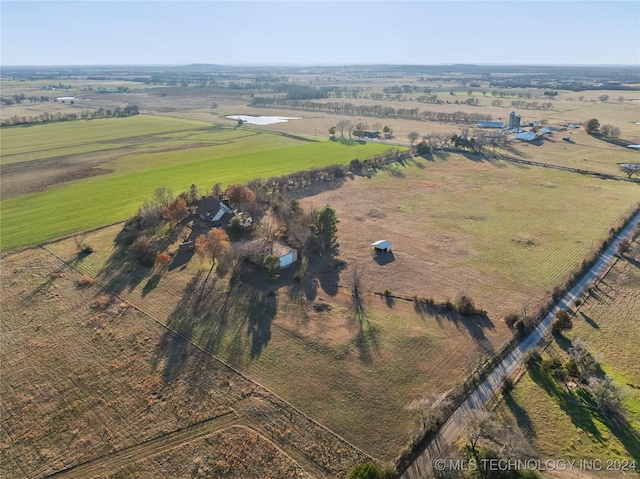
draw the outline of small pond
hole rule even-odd
[[[259,125],[266,125],[286,122],[289,120],[303,119],[300,117],[294,117],[272,116],[261,116],[239,115],[232,115],[224,117],[226,118],[236,120],[241,120],[246,123],[250,124]]]

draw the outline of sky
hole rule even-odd
[[[1,0],[0,5],[0,65],[156,65],[206,63],[225,65],[334,65],[357,64],[453,64],[640,65],[640,1],[407,1],[217,1],[21,1]]]

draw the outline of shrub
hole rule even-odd
[[[280,258],[275,255],[265,255],[262,260],[262,265],[265,269],[265,273],[268,278],[273,278],[277,275],[281,268],[280,263]]]
[[[503,319],[509,328],[514,328],[516,322],[520,320],[520,316],[516,313],[512,313],[508,315]]]
[[[617,249],[617,253],[620,257],[621,256],[630,251],[631,248],[629,238],[625,238],[620,241],[620,242]]]
[[[164,266],[168,264],[171,260],[171,258],[169,254],[165,252],[163,252],[158,255],[156,259],[156,263],[160,266]]]
[[[129,248],[129,250],[131,253],[142,265],[150,267],[154,264],[156,258],[153,249],[151,242],[148,238],[144,236],[140,236],[135,240]]]
[[[384,293],[383,293],[385,297],[390,297],[391,295],[391,291],[389,289],[385,289]]]
[[[106,294],[102,294],[95,299],[94,300],[89,306],[93,309],[103,310],[108,308],[111,304],[113,299],[111,296]]]
[[[572,320],[570,314],[565,310],[559,310],[556,314],[556,316],[551,328],[553,334],[559,334],[563,332],[572,328]]]
[[[470,297],[464,294],[460,294],[456,302],[456,308],[458,312],[462,315],[469,315],[469,316],[477,314],[477,310],[474,302]]]
[[[237,234],[241,233],[243,228],[241,219],[237,216],[234,216],[230,221],[228,227],[230,231]]]
[[[579,377],[579,369],[576,361],[572,358],[570,358],[563,366],[564,370],[569,377],[571,377],[575,378]]]
[[[537,349],[530,349],[524,354],[523,359],[524,364],[529,368],[533,368],[535,366],[539,363],[541,359],[541,355]]]
[[[513,390],[515,386],[513,380],[508,376],[504,376],[502,380],[501,391],[504,396],[506,396],[510,395]]]
[[[565,375],[564,371],[563,366],[560,360],[556,358],[551,358],[542,360],[541,365],[541,370],[546,373],[557,379],[564,379]]]
[[[581,304],[582,306],[582,300],[579,298],[574,301],[574,306],[579,307]]]
[[[362,463],[353,467],[347,476],[347,479],[379,479],[382,477],[380,468],[376,464],[372,463]]]
[[[517,337],[522,337],[526,335],[527,331],[527,327],[526,323],[522,320],[518,320],[514,323],[514,327]]]
[[[95,280],[91,277],[87,275],[83,275],[76,281],[76,285],[79,287],[88,287],[94,284]]]

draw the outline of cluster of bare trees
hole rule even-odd
[[[0,97],[0,103],[9,106],[15,104],[21,104],[27,100],[31,103],[42,103],[50,101],[50,97],[44,95],[40,96],[31,96],[27,97],[23,92],[22,94],[10,96],[11,97]]]
[[[474,129],[471,133],[468,129],[464,129],[460,135],[443,133],[433,133],[422,135],[422,141],[416,145],[416,152],[421,155],[443,147],[448,147],[452,145],[460,149],[465,149],[481,153],[485,147],[492,147],[495,152],[495,147],[504,147],[507,143],[507,136],[502,130],[498,130],[489,132],[481,129]],[[418,139],[413,132],[408,135],[411,144]]]
[[[609,138],[616,139],[620,137],[621,133],[621,132],[620,128],[613,125],[607,124],[601,126],[600,130],[602,134],[605,138]]]
[[[139,114],[139,107],[136,105],[129,105],[123,108],[117,107],[114,109],[108,109],[102,108],[92,111],[71,112],[67,113],[61,112],[52,113],[46,112],[36,116],[21,116],[15,115],[7,119],[0,121],[0,127],[53,122],[70,121],[82,119],[90,119],[114,117],[126,117]]]
[[[515,100],[511,102],[512,106],[516,108],[526,109],[545,110],[550,110],[553,106],[553,102],[548,102],[540,103],[536,101],[530,102],[523,100]]]
[[[290,109],[348,115],[368,116],[373,117],[439,121],[464,122],[475,122],[483,120],[491,120],[491,115],[459,111],[451,113],[447,112],[425,111],[420,112],[418,108],[396,108],[380,105],[355,105],[351,103],[337,102],[320,102],[289,100],[278,98],[253,97],[252,106],[257,107]]]

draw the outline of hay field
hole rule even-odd
[[[638,261],[640,257],[640,245],[636,242],[633,250],[623,258],[619,259],[591,295],[587,296],[573,320],[574,328],[566,334],[568,340],[552,344],[545,353],[566,360],[566,348],[577,339],[582,339],[592,354],[598,359],[603,369],[623,391],[623,403],[627,413],[628,427],[614,426],[594,411],[562,400],[563,394],[550,385],[556,383],[537,370],[525,373],[513,392],[513,399],[499,404],[498,412],[501,417],[523,431],[540,457],[589,459],[612,460],[617,459],[640,462],[640,439],[637,434],[640,429],[640,369],[638,361],[637,346],[640,339],[640,270]],[[596,471],[595,476],[622,477],[620,471]]]
[[[151,199],[155,189],[162,186],[172,188],[177,194],[195,184],[205,191],[218,181],[224,185],[338,163],[347,163],[355,157],[365,158],[385,151],[388,146],[372,144],[349,146],[330,141],[311,142],[250,129],[223,128],[189,121],[141,116],[140,117],[79,122],[86,130],[86,138],[74,133],[77,122],[8,129],[10,163],[2,166],[2,249],[6,250],[37,243],[44,240],[125,219],[136,211],[145,199]],[[54,157],[45,146],[53,138],[56,147],[64,154]],[[102,131],[114,125],[118,128],[111,133]]]
[[[161,453],[164,460],[149,467],[149,472],[174,470],[182,477],[190,477],[182,470],[185,462],[214,474],[224,474],[228,468],[264,477],[286,471],[297,477],[340,477],[365,456],[267,391],[167,329],[120,297],[112,295],[43,249],[34,249],[2,258],[1,279],[3,301],[0,307],[3,377],[0,387],[2,398],[0,425],[4,441],[0,445],[0,472],[3,477],[43,477],[77,465],[60,477],[92,477],[123,470],[122,477],[137,477],[138,461],[145,465]],[[244,440],[253,445],[251,454],[266,459],[262,464],[241,457]],[[273,471],[261,471],[270,460],[275,460]]]
[[[598,245],[612,226],[638,205],[640,186],[630,182],[595,179],[576,174],[455,154],[448,154],[431,160],[418,159],[405,167],[395,165],[371,178],[358,177],[337,190],[323,192],[305,199],[303,203],[319,208],[329,203],[336,209],[340,220],[339,239],[342,257],[351,265],[366,267],[365,285],[369,290],[381,292],[388,288],[394,295],[432,297],[437,300],[454,299],[461,291],[469,294],[494,317],[517,311],[525,304],[534,304],[556,285]],[[369,244],[380,239],[390,240],[394,249],[393,261],[378,265],[371,257]]]

